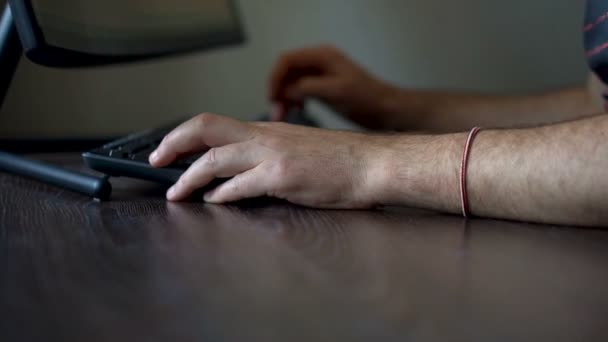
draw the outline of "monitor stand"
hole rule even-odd
[[[97,177],[73,171],[62,169],[52,165],[36,161],[23,157],[0,151],[0,171],[9,172],[41,181],[50,184],[85,194],[98,199],[106,199],[110,197],[112,189],[107,177]],[[0,23],[0,109],[4,101],[7,93],[24,51],[14,22],[10,5],[6,4]]]
[[[0,108],[4,102],[12,80],[19,64],[20,59],[23,53],[23,49],[13,19],[11,10],[9,4],[6,4],[4,11],[0,20],[0,64],[1,68],[0,73]]]

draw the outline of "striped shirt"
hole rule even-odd
[[[606,85],[608,85],[608,1],[602,0],[587,0],[586,10],[583,30],[584,32],[584,38],[585,54],[587,58],[589,66],[599,79]],[[605,90],[602,94],[605,100],[608,100],[608,92]],[[608,102],[605,102],[607,108],[608,110]]]

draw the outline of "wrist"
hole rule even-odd
[[[465,134],[452,134],[448,135],[404,135],[384,137],[383,149],[378,152],[369,176],[371,185],[372,197],[378,205],[395,205],[424,208],[453,213],[460,213],[459,175],[463,144],[466,139]]]
[[[397,86],[387,83],[383,83],[384,87],[380,103],[381,111],[389,116],[399,115],[403,113],[403,97],[406,90],[402,89]]]
[[[414,130],[421,125],[423,111],[420,111],[423,107],[421,103],[423,95],[420,91],[402,88],[392,85],[388,85],[382,101],[382,109],[385,114],[386,120],[386,126],[394,129],[403,130]]]

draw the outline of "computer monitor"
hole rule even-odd
[[[114,63],[186,52],[243,42],[244,36],[233,0],[31,0],[9,0],[14,22],[17,28],[26,56],[36,63],[56,67],[73,67]]]
[[[9,0],[0,19],[0,108],[3,103],[19,61],[24,54],[35,63],[51,67],[80,67],[112,64],[185,53],[241,43],[245,40],[238,12],[234,0]],[[68,146],[90,147],[99,143],[98,139],[72,141],[74,139],[58,140],[36,139],[28,138],[18,144],[11,139],[7,140],[0,137],[0,148],[11,147],[14,151],[16,146],[25,151],[39,150],[43,147],[55,150]]]

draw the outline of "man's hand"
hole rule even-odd
[[[150,163],[157,168],[167,166],[183,156],[203,151],[208,151],[186,171],[166,196],[170,201],[181,201],[198,189],[206,185],[216,178],[232,178],[204,196],[205,200],[212,203],[225,203],[253,197],[269,196],[284,199],[296,204],[324,208],[370,208],[377,204],[373,183],[376,170],[376,151],[381,149],[381,138],[356,133],[331,131],[290,125],[283,123],[248,123],[212,114],[202,114],[181,125],[166,137],[150,159]]]
[[[151,158],[150,163],[156,167],[166,166],[182,156],[202,151],[209,151],[190,167],[168,194],[169,200],[180,201],[216,178],[232,178],[204,197],[211,203],[224,203],[252,197],[269,196],[281,198],[297,204],[320,208],[369,208],[379,205],[398,205],[427,208],[450,213],[460,213],[459,170],[467,133],[435,135],[412,134],[400,135],[372,135],[316,129],[279,123],[247,123],[211,114],[203,114],[183,124],[168,135]],[[608,220],[608,178],[605,173],[608,168],[608,114],[585,119],[535,128],[507,130],[483,130],[472,147],[467,174],[467,186],[472,213],[477,216],[559,224],[607,226]]]
[[[358,123],[371,128],[382,128],[385,122],[389,104],[399,91],[395,88],[371,75],[335,48],[330,46],[313,47],[289,52],[280,57],[272,73],[270,84],[270,99],[275,105],[273,120],[283,120],[290,107],[302,104],[305,99],[312,98],[319,99],[337,111]]]

